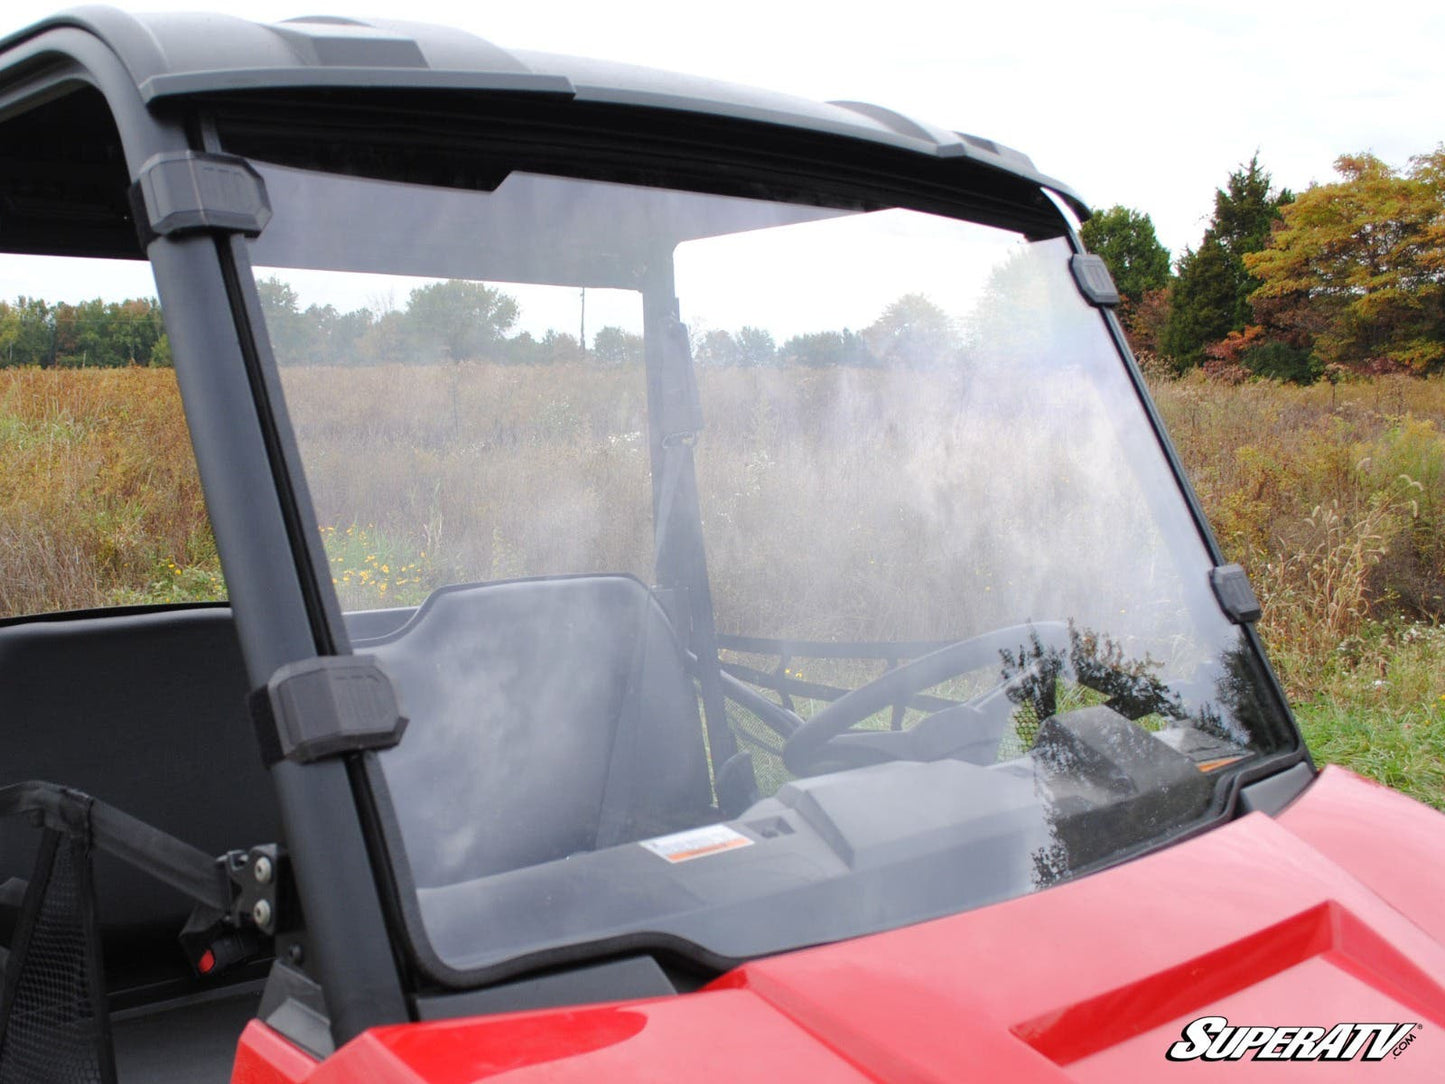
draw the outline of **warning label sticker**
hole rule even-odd
[[[752,845],[755,841],[723,824],[718,824],[641,841],[641,846],[671,863],[678,863]]]

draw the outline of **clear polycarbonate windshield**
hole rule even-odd
[[[1104,319],[1077,291],[1066,237],[1032,241],[992,227],[902,208],[749,198],[512,172],[492,192],[426,188],[261,165],[276,217],[250,248],[257,288],[319,530],[354,651],[374,656],[392,677],[410,723],[399,746],[377,755],[372,778],[415,949],[432,974],[497,975],[570,947],[653,938],[726,961],[877,930],[1037,890],[1177,836],[1218,814],[1222,780],[1290,740],[1265,689],[1261,662],[1213,596],[1210,558]]]

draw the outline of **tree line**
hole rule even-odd
[[[538,337],[525,330],[512,334],[521,312],[517,300],[496,287],[464,280],[439,281],[412,289],[403,308],[339,310],[330,304],[302,306],[294,287],[272,276],[258,281],[258,292],[274,353],[282,364],[314,365],[459,362],[473,359],[528,365],[586,360],[608,366],[640,365],[643,360],[643,337],[618,326],[601,327],[585,350],[576,336],[553,329]],[[953,322],[941,308],[919,293],[896,298],[868,327],[794,335],[779,344],[771,332],[757,327],[699,330],[692,337],[692,349],[698,364],[720,366],[938,365],[957,355],[961,343]],[[155,299],[52,304],[23,296],[12,303],[0,301],[0,366],[76,367],[170,366],[172,355]]]
[[[1349,375],[1394,372],[1426,374],[1445,370],[1445,149],[1444,145],[1397,170],[1369,153],[1340,156],[1333,165],[1340,179],[1296,193],[1276,188],[1257,156],[1230,174],[1224,187],[1216,190],[1213,215],[1199,245],[1172,261],[1146,213],[1116,205],[1083,223],[1082,238],[1111,268],[1121,295],[1120,318],[1137,356],[1176,372],[1202,367],[1233,380],[1255,375],[1303,383]]]
[[[0,301],[0,367],[25,366],[53,367],[150,365],[170,366],[170,350],[157,301],[147,298],[108,302],[98,299],[74,304],[62,303],[52,304],[38,298],[21,297],[12,302]]]
[[[521,313],[517,300],[496,287],[460,279],[431,283],[411,290],[404,307],[378,312],[366,307],[343,313],[329,305],[301,307],[296,291],[280,279],[268,278],[257,284],[274,350],[283,363],[339,364],[430,363],[476,359],[513,364],[540,364],[585,360],[607,365],[635,365],[643,362],[643,337],[613,325],[597,330],[586,347],[574,335],[550,329],[539,338],[524,330],[511,335]],[[956,355],[961,343],[953,322],[941,308],[921,294],[908,294],[890,303],[873,323],[855,332],[849,329],[795,335],[779,343],[769,330],[748,325],[734,330],[697,330],[692,336],[693,356],[699,365],[753,367],[899,364],[917,367],[939,364]]]

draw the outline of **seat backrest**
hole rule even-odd
[[[0,785],[36,778],[84,791],[213,855],[281,838],[273,788],[263,766],[246,704],[248,683],[229,608],[208,608],[37,620],[0,626]],[[96,856],[95,891],[112,988],[188,967],[175,939],[192,906],[182,894],[107,856]],[[0,823],[0,879],[29,876],[37,833],[23,823]]]
[[[445,589],[434,594],[403,629],[378,639],[352,641],[355,651],[375,654],[395,680],[409,725],[400,745],[380,756],[413,877],[418,887],[451,884],[697,824],[710,804],[710,788],[697,697],[680,645],[663,611],[643,584],[628,576],[600,575],[516,581]]]

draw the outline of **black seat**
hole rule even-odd
[[[403,711],[412,719],[401,744],[380,757],[416,886],[450,884],[695,825],[708,818],[711,795],[697,696],[672,626],[644,584],[629,576],[599,575],[506,582],[440,590],[399,631],[378,639],[353,641],[355,651],[375,654],[397,682]]]
[[[0,625],[0,785],[34,779],[80,789],[211,854],[281,838],[273,788],[262,764],[246,704],[247,680],[229,608],[209,608],[46,619]],[[193,906],[183,895],[103,853],[95,858],[96,893],[109,988],[113,990],[189,975],[189,966],[175,939]],[[13,820],[0,823],[0,881],[30,876],[38,832]]]

